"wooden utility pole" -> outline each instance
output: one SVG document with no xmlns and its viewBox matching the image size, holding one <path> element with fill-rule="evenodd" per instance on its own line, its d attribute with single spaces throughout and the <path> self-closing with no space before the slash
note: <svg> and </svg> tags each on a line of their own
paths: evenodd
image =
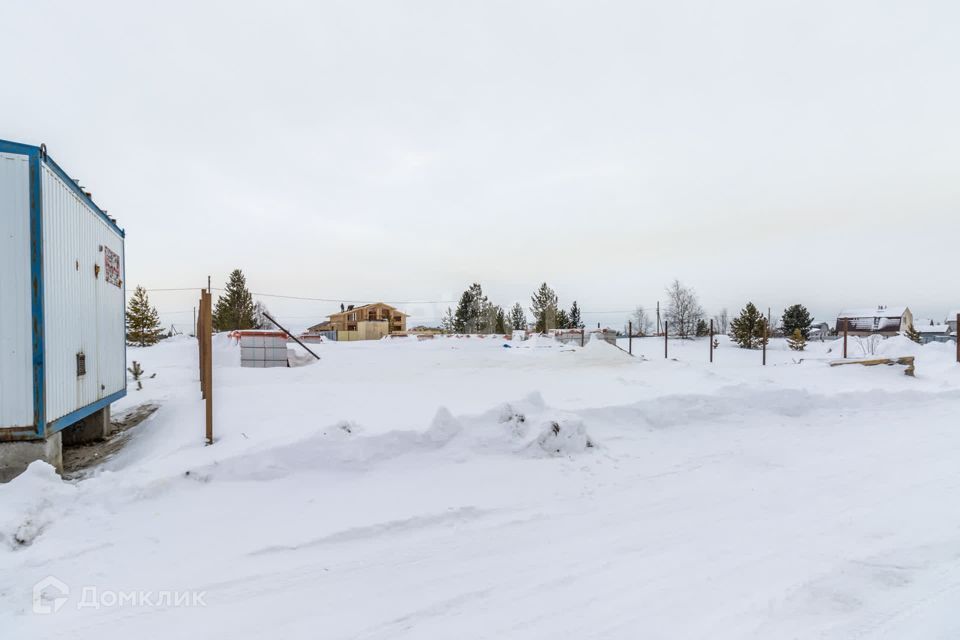
<svg viewBox="0 0 960 640">
<path fill-rule="evenodd" d="M 668 357 L 668 323 L 664 322 L 663 326 L 664 332 L 663 330 L 664 340 L 664 356 L 666 360 Z"/>
<path fill-rule="evenodd" d="M 211 295 L 209 291 L 201 290 L 196 336 L 198 341 L 198 346 L 200 366 L 200 384 L 203 398 L 205 402 L 205 438 L 208 445 L 213 443 L 213 411 L 212 370 L 212 310 Z"/>
<path fill-rule="evenodd" d="M 206 394 L 205 412 L 206 432 L 206 441 L 208 445 L 213 443 L 213 400 L 212 377 L 212 300 L 211 291 L 206 292 L 205 311 L 205 316 L 204 339 L 206 346 L 205 351 L 207 355 L 206 362 L 205 382 Z"/>
<path fill-rule="evenodd" d="M 711 318 L 710 323 L 709 340 L 710 344 L 709 349 L 709 359 L 710 363 L 713 363 L 714 355 L 714 322 Z"/>
<path fill-rule="evenodd" d="M 848 338 L 848 328 L 849 320 L 845 318 L 843 321 L 844 326 L 843 329 L 843 358 L 846 359 L 848 352 L 847 348 Z"/>
<path fill-rule="evenodd" d="M 632 339 L 633 335 L 632 328 L 632 321 L 628 321 L 628 353 L 632 356 Z"/>
</svg>

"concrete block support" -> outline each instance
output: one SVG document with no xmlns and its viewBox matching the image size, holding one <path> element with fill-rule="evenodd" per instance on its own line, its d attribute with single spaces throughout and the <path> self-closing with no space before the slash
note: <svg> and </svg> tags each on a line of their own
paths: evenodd
<svg viewBox="0 0 960 640">
<path fill-rule="evenodd" d="M 0 442 L 0 483 L 8 482 L 23 472 L 34 461 L 43 460 L 51 464 L 57 469 L 58 473 L 62 472 L 63 466 L 61 433 L 57 433 L 44 440 L 39 440 L 8 442 Z"/>
<path fill-rule="evenodd" d="M 63 436 L 62 443 L 66 446 L 90 443 L 106 439 L 112 432 L 112 427 L 110 419 L 110 407 L 109 405 L 64 429 L 62 432 Z"/>
</svg>

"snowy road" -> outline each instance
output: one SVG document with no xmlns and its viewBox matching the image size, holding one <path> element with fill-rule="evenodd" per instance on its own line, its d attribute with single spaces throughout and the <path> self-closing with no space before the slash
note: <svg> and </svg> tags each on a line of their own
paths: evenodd
<svg viewBox="0 0 960 640">
<path fill-rule="evenodd" d="M 200 403 L 196 400 L 193 345 L 183 340 L 130 354 L 159 377 L 125 404 L 156 398 L 163 407 L 103 471 L 74 485 L 63 484 L 40 466 L 0 490 L 0 627 L 18 638 L 202 637 L 207 638 L 948 638 L 960 636 L 960 512 L 952 505 L 960 487 L 960 370 L 940 347 L 888 346 L 918 354 L 918 378 L 907 378 L 899 368 L 828 367 L 823 360 L 794 364 L 795 353 L 774 350 L 766 369 L 754 362 L 756 354 L 724 345 L 713 368 L 702 361 L 702 343 L 677 344 L 677 362 L 654 359 L 659 343 L 635 344 L 651 360 L 632 359 L 604 344 L 578 349 L 504 349 L 500 340 L 324 346 L 320 364 L 291 370 L 247 370 L 234 366 L 227 345 L 218 345 L 216 446 L 201 447 Z M 205 606 L 78 606 L 84 587 L 121 592 L 203 592 Z M 51 574 L 70 586 L 70 597 L 58 613 L 40 616 L 31 611 L 32 584 Z M 550 455 L 542 437 L 554 422 L 575 435 L 581 426 L 590 440 L 562 441 L 563 455 Z M 370 373 L 402 368 L 409 374 L 397 381 Z M 29 545 L 13 542 L 29 520 Z M 825 344 L 807 356 L 827 358 Z"/>
</svg>

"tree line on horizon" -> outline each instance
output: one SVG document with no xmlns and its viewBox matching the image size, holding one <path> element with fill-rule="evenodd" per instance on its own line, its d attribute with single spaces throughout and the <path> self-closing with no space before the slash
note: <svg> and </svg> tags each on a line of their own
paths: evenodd
<svg viewBox="0 0 960 640">
<path fill-rule="evenodd" d="M 582 312 L 576 300 L 566 309 L 560 306 L 556 292 L 544 281 L 531 295 L 529 311 L 533 321 L 528 321 L 527 311 L 519 301 L 507 310 L 489 300 L 480 283 L 474 282 L 463 292 L 455 309 L 449 307 L 441 323 L 442 329 L 449 333 L 507 334 L 516 329 L 544 332 L 556 329 L 583 329 Z M 242 271 L 235 268 L 231 273 L 213 311 L 213 327 L 215 331 L 275 328 L 265 315 L 268 311 L 263 303 L 253 300 Z M 710 334 L 708 321 L 694 289 L 675 279 L 666 289 L 666 303 L 662 319 L 669 334 L 679 338 L 702 337 Z M 749 301 L 736 317 L 730 320 L 726 308 L 713 318 L 715 333 L 728 335 L 741 348 L 755 349 L 763 346 L 772 333 L 767 318 Z M 130 300 L 126 315 L 128 344 L 148 347 L 168 335 L 160 326 L 159 316 L 143 287 L 137 286 Z M 813 320 L 804 304 L 794 304 L 785 309 L 780 320 L 780 325 L 791 349 L 803 351 Z M 652 322 L 648 311 L 639 305 L 632 316 L 634 335 L 649 335 Z M 919 342 L 919 336 L 913 327 L 908 327 L 906 337 Z"/>
<path fill-rule="evenodd" d="M 533 319 L 533 323 L 528 323 L 526 311 L 521 303 L 517 302 L 507 311 L 500 305 L 494 304 L 483 292 L 481 284 L 474 282 L 463 292 L 455 309 L 449 307 L 441 321 L 441 328 L 448 333 L 507 334 L 515 330 L 527 330 L 531 328 L 539 333 L 555 329 L 582 329 L 581 309 L 575 299 L 569 310 L 560 307 L 557 293 L 545 282 L 532 294 L 529 310 Z"/>
</svg>

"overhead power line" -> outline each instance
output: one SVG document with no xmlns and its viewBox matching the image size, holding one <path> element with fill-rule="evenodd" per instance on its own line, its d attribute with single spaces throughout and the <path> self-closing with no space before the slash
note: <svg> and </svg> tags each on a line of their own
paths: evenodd
<svg viewBox="0 0 960 640">
<path fill-rule="evenodd" d="M 370 300 L 354 300 L 339 298 L 325 298 L 256 292 L 250 292 L 254 296 L 309 301 L 339 303 L 364 304 Z M 409 305 L 416 304 L 450 304 L 458 301 L 455 300 L 430 300 L 408 301 L 384 300 L 377 301 L 389 304 L 405 304 Z M 204 290 L 204 287 L 182 287 L 180 288 L 150 288 L 144 289 L 148 292 L 194 291 Z M 217 287 L 211 287 L 211 290 L 221 292 L 226 289 Z M 127 291 L 128 295 L 132 295 L 132 291 Z"/>
</svg>

